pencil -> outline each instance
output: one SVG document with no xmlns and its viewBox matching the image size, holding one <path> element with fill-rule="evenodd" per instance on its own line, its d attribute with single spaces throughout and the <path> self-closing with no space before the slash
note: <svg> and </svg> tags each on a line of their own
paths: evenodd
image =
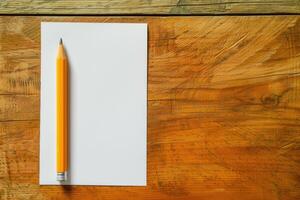
<svg viewBox="0 0 300 200">
<path fill-rule="evenodd" d="M 67 149 L 68 141 L 68 67 L 67 58 L 65 53 L 63 44 L 62 39 L 60 39 L 56 61 L 56 92 L 57 122 L 57 179 L 59 181 L 66 181 L 67 179 L 68 155 Z"/>
</svg>

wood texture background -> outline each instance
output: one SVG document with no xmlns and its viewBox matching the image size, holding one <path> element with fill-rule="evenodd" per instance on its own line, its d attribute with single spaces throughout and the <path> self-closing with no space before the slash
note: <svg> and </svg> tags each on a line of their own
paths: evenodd
<svg viewBox="0 0 300 200">
<path fill-rule="evenodd" d="M 300 199 L 300 16 L 199 17 L 170 17 L 166 18 L 148 17 L 109 18 L 105 17 L 92 18 L 82 17 L 2 17 L 0 19 L 0 200 L 11 200 L 90 199 L 94 200 L 119 199 L 164 199 L 265 200 L 293 200 Z M 39 186 L 39 117 L 40 73 L 40 21 L 132 22 L 147 22 L 149 27 L 148 122 L 148 187 L 81 187 Z"/>
<path fill-rule="evenodd" d="M 54 14 L 66 14 L 77 15 L 75 14 L 89 15 L 136 14 L 180 15 L 201 14 L 242 14 L 279 13 L 300 13 L 300 0 L 218 0 L 158 0 L 154 1 L 150 0 L 88 0 L 90 1 L 82 0 L 39 0 L 0 0 L 0 14 L 45 14 L 49 15 Z"/>
</svg>

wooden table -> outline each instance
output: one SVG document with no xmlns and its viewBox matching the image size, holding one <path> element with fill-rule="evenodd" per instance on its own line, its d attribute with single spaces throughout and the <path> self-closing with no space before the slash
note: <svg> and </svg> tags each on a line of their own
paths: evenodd
<svg viewBox="0 0 300 200">
<path fill-rule="evenodd" d="M 97 199 L 101 200 L 112 199 L 178 199 L 251 200 L 300 199 L 300 16 L 222 16 L 164 17 L 139 16 L 117 17 L 59 17 L 37 16 L 0 16 L 0 199 L 36 200 L 65 199 Z M 55 186 L 39 186 L 39 112 L 40 90 L 40 21 L 126 22 L 145 22 L 149 24 L 148 97 L 148 138 L 147 187 Z"/>
</svg>

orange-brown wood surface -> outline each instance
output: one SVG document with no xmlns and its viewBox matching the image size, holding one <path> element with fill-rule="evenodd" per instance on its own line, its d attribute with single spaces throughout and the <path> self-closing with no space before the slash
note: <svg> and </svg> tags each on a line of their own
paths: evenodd
<svg viewBox="0 0 300 200">
<path fill-rule="evenodd" d="M 264 200 L 289 200 L 300 199 L 300 16 L 268 16 L 198 17 L 129 17 L 125 18 L 87 17 L 2 17 L 0 19 L 0 199 L 34 200 L 67 199 L 97 199 L 101 200 L 116 199 L 163 199 Z M 40 72 L 40 21 L 128 22 L 145 22 L 149 23 L 148 98 L 148 130 L 147 187 L 122 187 L 80 186 L 69 187 L 51 186 L 39 186 L 39 128 Z"/>
</svg>

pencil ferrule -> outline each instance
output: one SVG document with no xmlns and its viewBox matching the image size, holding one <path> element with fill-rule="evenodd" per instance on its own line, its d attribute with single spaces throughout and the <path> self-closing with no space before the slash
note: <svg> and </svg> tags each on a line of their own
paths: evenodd
<svg viewBox="0 0 300 200">
<path fill-rule="evenodd" d="M 57 181 L 66 181 L 67 177 L 66 176 L 66 172 L 57 172 Z"/>
</svg>

